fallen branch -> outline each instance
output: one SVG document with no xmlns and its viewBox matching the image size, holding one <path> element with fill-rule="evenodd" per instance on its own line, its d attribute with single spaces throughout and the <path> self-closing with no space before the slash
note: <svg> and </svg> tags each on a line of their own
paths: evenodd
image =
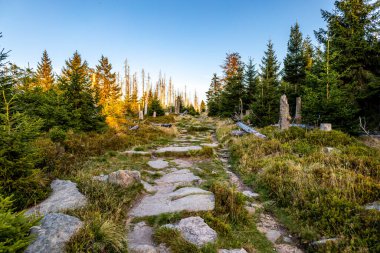
<svg viewBox="0 0 380 253">
<path fill-rule="evenodd" d="M 139 129 L 139 125 L 135 125 L 135 126 L 129 128 L 129 130 L 135 130 Z"/>
<path fill-rule="evenodd" d="M 258 137 L 261 138 L 266 138 L 266 136 L 257 131 L 243 123 L 239 121 L 239 122 L 236 123 L 238 127 L 242 129 L 243 131 L 248 133 L 253 134 Z"/>
<path fill-rule="evenodd" d="M 366 130 L 366 121 L 364 117 L 364 123 L 362 123 L 362 119 L 363 118 L 359 117 L 359 125 L 360 127 L 366 134 L 367 135 L 369 136 L 370 135 L 369 130 Z"/>
<path fill-rule="evenodd" d="M 168 123 L 161 124 L 153 123 L 152 124 L 152 125 L 162 127 L 171 128 L 172 126 L 172 124 Z"/>
</svg>

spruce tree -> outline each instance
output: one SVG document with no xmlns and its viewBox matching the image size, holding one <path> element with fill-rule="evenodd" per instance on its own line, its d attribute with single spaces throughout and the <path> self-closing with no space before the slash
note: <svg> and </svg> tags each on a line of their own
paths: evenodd
<svg viewBox="0 0 380 253">
<path fill-rule="evenodd" d="M 250 57 L 247 65 L 246 63 L 245 73 L 244 75 L 246 90 L 247 90 L 246 99 L 246 104 L 250 105 L 251 104 L 253 103 L 255 95 L 256 94 L 259 83 L 259 79 L 257 70 L 255 68 L 255 64 L 253 64 L 253 61 Z"/>
<path fill-rule="evenodd" d="M 120 87 L 116 84 L 116 73 L 112 72 L 112 66 L 109 62 L 108 58 L 102 55 L 98 65 L 96 66 L 95 79 L 96 86 L 99 90 L 99 102 L 102 106 L 108 103 L 108 102 L 118 100 L 121 96 L 121 91 Z"/>
<path fill-rule="evenodd" d="M 302 34 L 299 26 L 297 22 L 295 25 L 291 27 L 290 38 L 288 42 L 287 54 L 284 60 L 284 73 L 283 80 L 288 83 L 288 88 L 285 93 L 288 97 L 289 104 L 291 109 L 291 114 L 294 115 L 296 97 L 301 96 L 305 79 L 306 73 L 306 68 L 307 64 L 304 53 L 304 43 Z"/>
<path fill-rule="evenodd" d="M 311 71 L 313 65 L 314 51 L 314 50 L 310 37 L 308 36 L 304 39 L 303 44 L 303 52 L 305 63 L 305 70 L 307 71 Z"/>
<path fill-rule="evenodd" d="M 237 53 L 230 53 L 232 54 L 227 54 L 224 65 L 222 67 L 224 74 L 223 80 L 224 84 L 223 89 L 221 95 L 221 101 L 220 116 L 230 116 L 236 113 L 240 114 L 242 110 L 246 108 L 244 101 L 246 96 L 246 92 L 243 80 L 244 68 L 244 64 L 241 60 L 241 56 Z"/>
<path fill-rule="evenodd" d="M 80 54 L 76 51 L 71 59 L 66 61 L 66 66 L 63 68 L 60 80 L 60 88 L 63 93 L 63 96 L 66 102 L 66 106 L 71 113 L 70 126 L 73 128 L 86 131 L 97 130 L 104 126 L 104 119 L 100 114 L 100 107 L 97 107 L 90 84 L 89 69 L 86 61 L 82 61 Z"/>
<path fill-rule="evenodd" d="M 219 78 L 215 72 L 211 81 L 211 82 L 209 90 L 206 93 L 207 99 L 208 115 L 211 116 L 215 116 L 219 114 L 220 112 L 220 99 L 222 88 L 221 80 Z"/>
<path fill-rule="evenodd" d="M 380 1 L 362 0 L 340 0 L 335 2 L 335 8 L 333 12 L 322 10 L 322 17 L 327 23 L 327 29 L 320 29 L 316 34 L 318 40 L 328 48 L 329 55 L 336 58 L 329 62 L 329 68 L 339 74 L 339 79 L 342 81 L 338 88 L 342 89 L 349 97 L 352 105 L 356 104 L 358 112 L 356 119 L 360 116 L 367 118 L 368 126 L 375 130 L 379 130 L 380 126 L 380 117 L 378 112 L 380 111 L 380 103 L 377 102 L 380 95 L 380 51 L 378 35 L 380 31 L 379 9 L 380 5 Z"/>
<path fill-rule="evenodd" d="M 36 77 L 38 86 L 42 87 L 44 91 L 48 90 L 52 88 L 54 82 L 54 78 L 52 64 L 50 59 L 46 50 L 44 50 L 40 63 L 38 63 Z"/>
<path fill-rule="evenodd" d="M 251 107 L 252 111 L 252 119 L 254 124 L 260 126 L 265 126 L 271 124 L 277 123 L 279 118 L 278 111 L 279 113 L 279 100 L 280 96 L 279 91 L 279 70 L 280 66 L 274 51 L 273 44 L 270 40 L 267 45 L 267 49 L 264 54 L 260 67 L 260 82 L 256 94 L 254 101 Z"/>
<path fill-rule="evenodd" d="M 202 112 L 202 113 L 206 111 L 206 105 L 204 101 L 202 100 L 200 104 L 200 112 Z"/>
</svg>

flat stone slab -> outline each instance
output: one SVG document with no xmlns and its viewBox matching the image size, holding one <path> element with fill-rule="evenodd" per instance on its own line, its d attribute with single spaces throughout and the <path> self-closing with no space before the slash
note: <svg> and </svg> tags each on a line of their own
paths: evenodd
<svg viewBox="0 0 380 253">
<path fill-rule="evenodd" d="M 157 191 L 156 187 L 153 186 L 147 182 L 146 182 L 142 180 L 141 181 L 141 182 L 144 188 L 147 192 L 152 193 Z"/>
<path fill-rule="evenodd" d="M 189 168 L 193 166 L 193 163 L 189 161 L 181 159 L 174 159 L 176 160 L 172 160 L 172 162 L 176 163 L 178 168 Z"/>
<path fill-rule="evenodd" d="M 244 191 L 241 193 L 247 197 L 251 198 L 255 198 L 259 197 L 259 194 L 248 190 Z"/>
<path fill-rule="evenodd" d="M 215 148 L 219 146 L 219 144 L 217 143 L 204 143 L 199 145 L 212 148 Z"/>
<path fill-rule="evenodd" d="M 159 190 L 156 194 L 152 195 L 146 196 L 130 211 L 130 215 L 134 217 L 140 217 L 158 215 L 164 213 L 169 213 L 185 211 L 209 211 L 214 209 L 215 205 L 215 201 L 214 196 L 211 192 L 205 191 L 201 189 L 193 187 L 185 187 L 173 192 L 168 189 L 167 191 Z"/>
<path fill-rule="evenodd" d="M 375 210 L 380 211 L 380 201 L 375 201 L 375 202 L 365 205 L 364 208 L 368 210 Z"/>
<path fill-rule="evenodd" d="M 34 242 L 29 245 L 25 252 L 28 253 L 52 253 L 50 252 L 59 253 L 64 252 L 65 245 L 70 239 L 83 225 L 83 224 L 78 218 L 63 214 L 59 213 L 51 213 L 53 214 L 48 214 L 41 220 L 41 224 L 38 226 L 32 227 L 31 232 L 37 236 Z"/>
<path fill-rule="evenodd" d="M 161 159 L 157 159 L 159 160 L 153 160 L 148 162 L 148 165 L 153 168 L 156 169 L 163 169 L 169 166 L 169 163 L 168 162 Z"/>
<path fill-rule="evenodd" d="M 129 150 L 131 151 L 126 151 L 122 153 L 128 155 L 144 156 L 149 156 L 153 153 L 145 151 L 141 151 Z"/>
<path fill-rule="evenodd" d="M 186 169 L 181 169 L 183 170 L 174 171 L 170 173 L 166 174 L 160 178 L 155 181 L 157 185 L 158 184 L 173 184 L 177 183 L 182 184 L 186 184 L 194 182 L 194 181 L 198 182 L 202 179 L 199 177 L 194 175 L 190 170 Z"/>
<path fill-rule="evenodd" d="M 195 195 L 202 195 L 202 194 L 206 195 L 210 195 L 211 193 L 211 192 L 195 187 L 185 187 L 177 190 L 175 192 L 169 193 L 169 195 L 171 198 L 171 200 L 175 200 L 186 197 L 186 196 Z"/>
<path fill-rule="evenodd" d="M 157 153 L 162 153 L 171 152 L 176 153 L 176 152 L 180 153 L 183 152 L 187 152 L 196 150 L 200 150 L 203 148 L 200 146 L 186 146 L 182 147 L 176 146 L 170 146 L 166 147 L 160 148 L 155 151 Z"/>
<path fill-rule="evenodd" d="M 191 217 L 180 220 L 179 224 L 173 225 L 169 224 L 164 226 L 176 229 L 180 231 L 184 239 L 193 244 L 199 247 L 203 246 L 205 244 L 215 242 L 217 238 L 217 233 L 211 228 L 207 225 L 201 217 L 197 216 L 198 217 Z"/>
<path fill-rule="evenodd" d="M 87 202 L 86 197 L 78 191 L 77 184 L 71 181 L 67 180 L 62 180 L 56 179 L 51 183 L 51 187 L 53 191 L 51 195 L 45 200 L 39 204 L 33 207 L 26 212 L 26 215 L 36 214 L 45 215 L 49 213 L 54 213 L 59 212 L 65 210 L 74 209 L 85 206 Z"/>
<path fill-rule="evenodd" d="M 243 249 L 229 249 L 231 250 L 224 249 L 220 249 L 219 248 L 218 253 L 248 253 L 245 249 L 241 248 Z"/>
<path fill-rule="evenodd" d="M 140 222 L 136 224 L 135 224 L 133 228 L 128 234 L 128 248 L 129 252 L 156 252 L 154 243 L 152 238 L 153 232 L 153 228 L 149 226 L 144 222 Z"/>
<path fill-rule="evenodd" d="M 295 246 L 294 245 L 286 244 L 277 244 L 276 243 L 275 248 L 278 253 L 303 253 L 303 251 Z"/>
</svg>

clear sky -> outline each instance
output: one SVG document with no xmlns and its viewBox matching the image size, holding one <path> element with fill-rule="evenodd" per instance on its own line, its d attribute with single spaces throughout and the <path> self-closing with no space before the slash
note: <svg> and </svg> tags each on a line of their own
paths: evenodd
<svg viewBox="0 0 380 253">
<path fill-rule="evenodd" d="M 122 71 L 124 61 L 127 57 L 133 71 L 140 71 L 142 67 L 156 79 L 160 70 L 168 76 L 172 76 L 175 86 L 180 87 L 187 85 L 190 91 L 196 89 L 203 99 L 213 73 L 220 73 L 220 67 L 227 52 L 239 52 L 245 62 L 251 56 L 259 64 L 269 38 L 273 40 L 279 60 L 282 60 L 286 53 L 286 47 L 291 25 L 298 21 L 304 34 L 310 35 L 314 41 L 313 30 L 326 26 L 320 15 L 320 9 L 332 10 L 334 0 L 126 0 L 122 1 L 110 0 L 45 0 L 0 0 L 0 31 L 4 36 L 0 41 L 0 47 L 12 50 L 10 60 L 20 66 L 27 66 L 28 62 L 34 69 L 41 57 L 43 49 L 47 50 L 53 62 L 54 70 L 59 74 L 65 60 L 77 49 L 90 66 L 94 66 L 102 54 L 109 57 L 115 71 Z"/>
</svg>

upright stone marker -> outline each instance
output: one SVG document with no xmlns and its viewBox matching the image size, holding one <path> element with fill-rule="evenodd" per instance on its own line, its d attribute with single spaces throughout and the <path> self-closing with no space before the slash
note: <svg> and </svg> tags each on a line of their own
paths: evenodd
<svg viewBox="0 0 380 253">
<path fill-rule="evenodd" d="M 296 112 L 295 116 L 296 124 L 301 124 L 302 122 L 301 106 L 301 97 L 297 97 L 296 100 Z"/>
<path fill-rule="evenodd" d="M 142 120 L 144 119 L 144 115 L 143 111 L 139 111 L 139 119 Z"/>
<path fill-rule="evenodd" d="M 321 123 L 320 126 L 320 130 L 323 131 L 330 131 L 332 130 L 332 126 L 331 123 Z"/>
<path fill-rule="evenodd" d="M 156 115 L 156 111 L 153 112 L 153 116 L 155 119 Z"/>
<path fill-rule="evenodd" d="M 279 125 L 281 130 L 285 130 L 289 128 L 290 124 L 290 120 L 291 118 L 289 112 L 289 106 L 288 101 L 286 95 L 282 95 L 280 101 L 280 123 Z"/>
<path fill-rule="evenodd" d="M 175 114 L 180 114 L 180 100 L 177 98 L 175 102 Z"/>
</svg>

